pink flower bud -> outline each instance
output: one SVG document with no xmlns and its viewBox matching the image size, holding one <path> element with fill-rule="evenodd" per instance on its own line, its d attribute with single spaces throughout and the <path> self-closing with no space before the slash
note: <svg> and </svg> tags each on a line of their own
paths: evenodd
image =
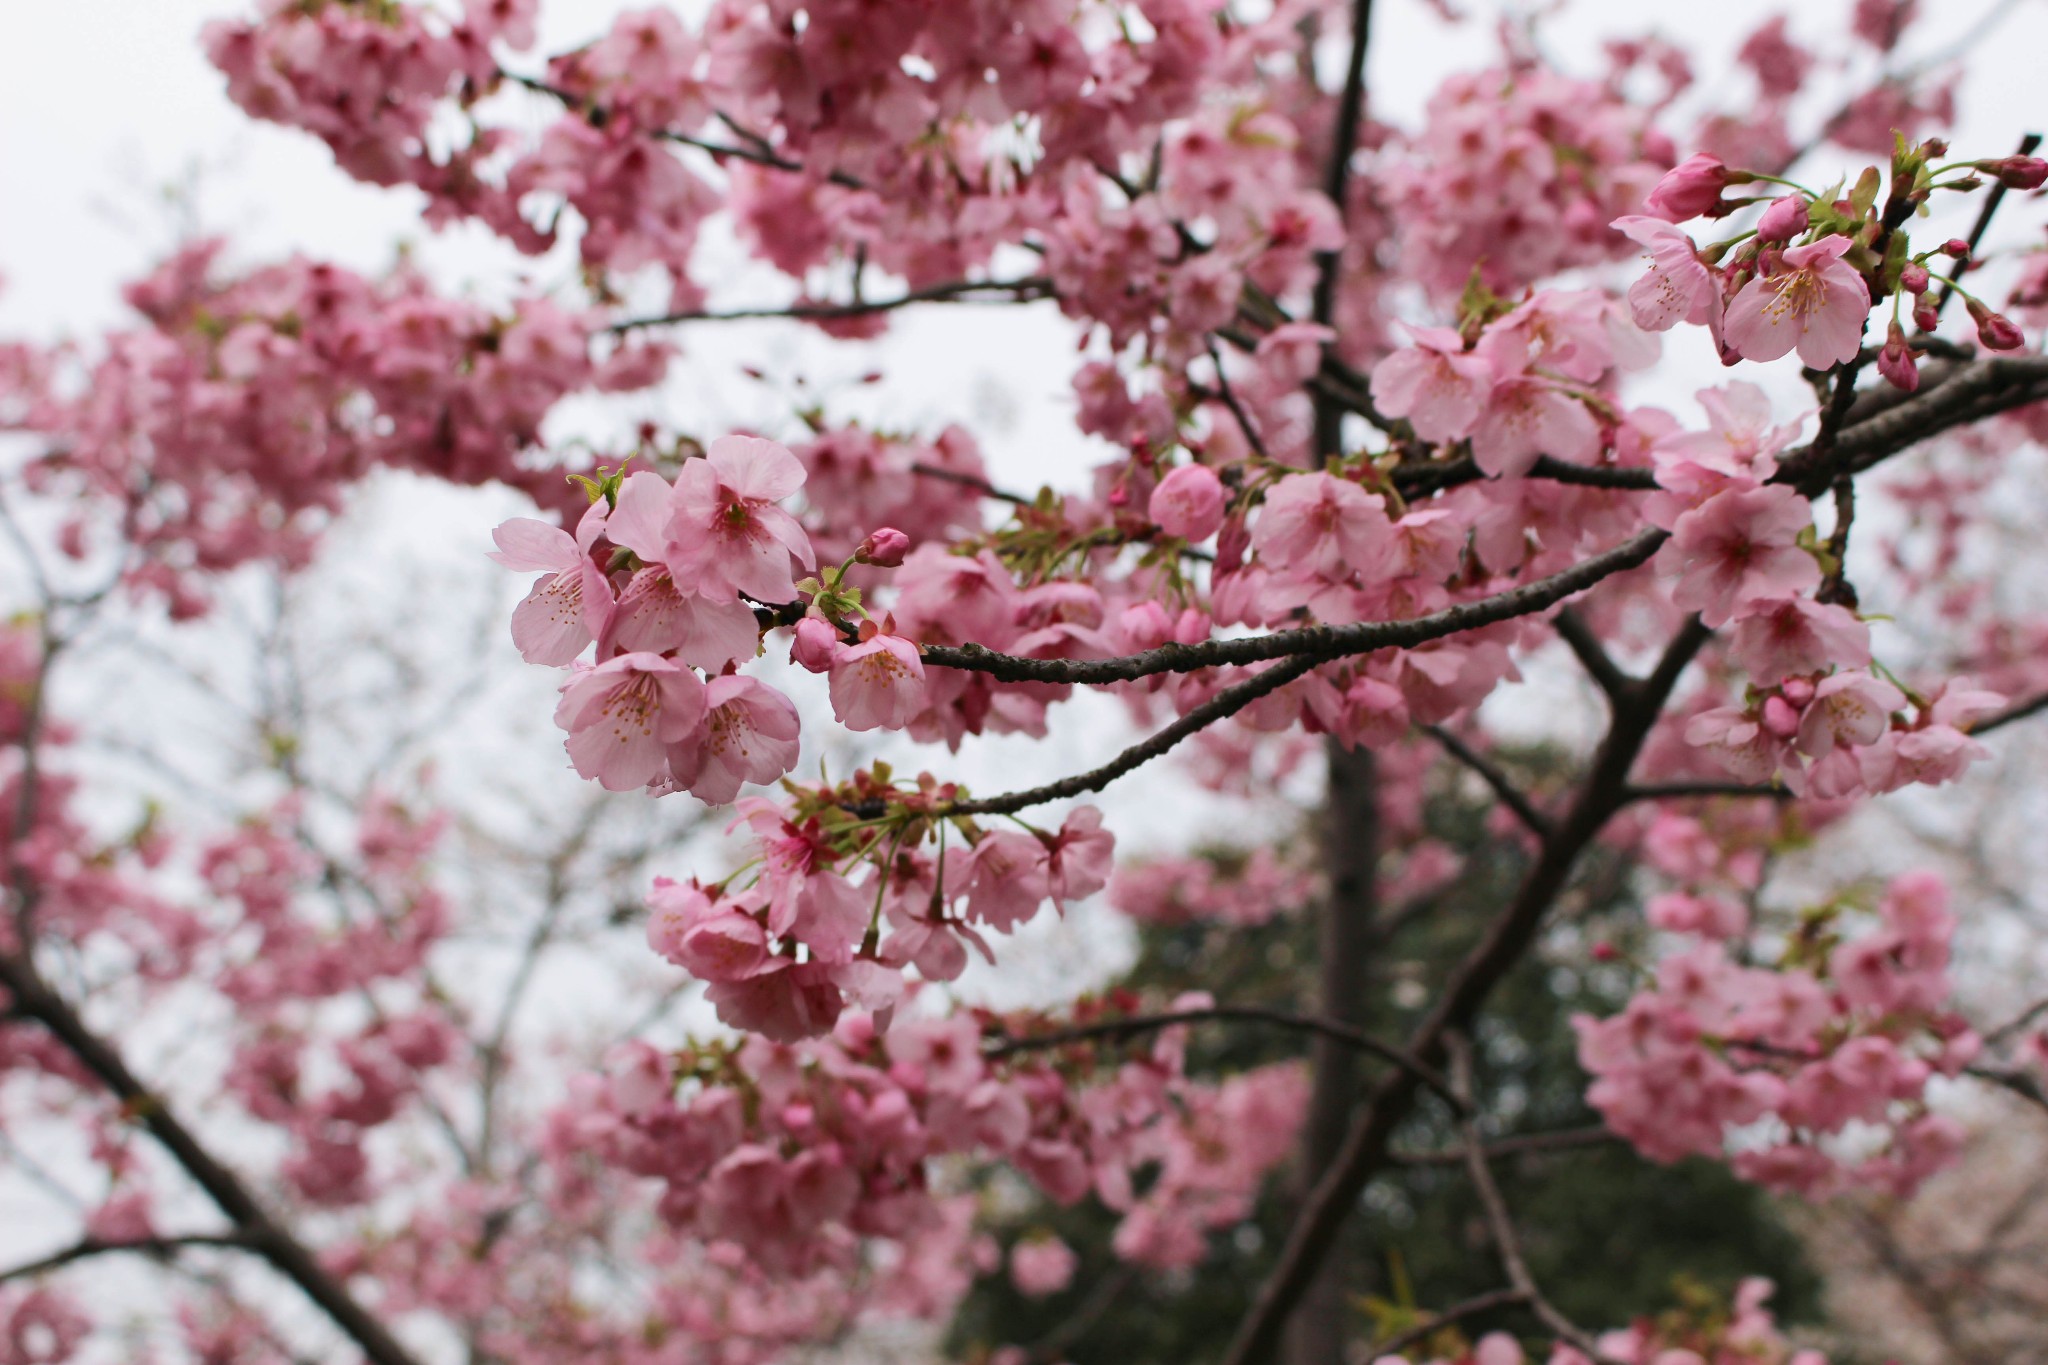
<svg viewBox="0 0 2048 1365">
<path fill-rule="evenodd" d="M 887 568 L 901 566 L 910 547 L 910 540 L 906 533 L 892 527 L 883 527 L 872 532 L 856 550 L 855 559 L 859 562 Z"/>
<path fill-rule="evenodd" d="M 1924 266 L 1917 264 L 1909 264 L 1902 269 L 1899 282 L 1902 289 L 1916 297 L 1925 293 L 1929 287 L 1931 278 L 1929 273 Z"/>
<path fill-rule="evenodd" d="M 1809 679 L 1796 677 L 1785 680 L 1779 690 L 1789 703 L 1802 709 L 1811 702 L 1815 693 L 1815 684 Z"/>
<path fill-rule="evenodd" d="M 1975 162 L 1978 168 L 1996 177 L 2002 185 L 2013 189 L 2034 190 L 2048 182 L 2048 161 L 2037 157 L 2016 155 L 2000 159 Z"/>
<path fill-rule="evenodd" d="M 1959 261 L 1968 259 L 1971 253 L 1969 243 L 1961 239 L 1951 238 L 1945 242 L 1939 250 L 1943 254 Z"/>
<path fill-rule="evenodd" d="M 1808 227 L 1808 203 L 1802 196 L 1791 194 L 1775 200 L 1758 221 L 1756 233 L 1759 242 L 1780 243 L 1788 242 Z"/>
<path fill-rule="evenodd" d="M 1890 328 L 1887 340 L 1877 358 L 1876 366 L 1881 376 L 1895 387 L 1909 393 L 1915 391 L 1919 384 L 1915 353 L 1907 346 L 1903 330 L 1894 322 Z"/>
<path fill-rule="evenodd" d="M 1971 316 L 1976 323 L 1980 342 L 1988 349 L 2002 351 L 2018 350 L 2024 346 L 2025 338 L 2019 328 L 2008 318 L 2001 314 L 1993 312 L 1976 300 L 1968 300 L 1967 306 Z"/>
<path fill-rule="evenodd" d="M 1676 222 L 1707 214 L 1718 205 L 1723 188 L 1730 182 L 1725 163 L 1711 155 L 1700 152 L 1664 175 L 1646 199 L 1646 206 L 1654 213 Z"/>
<path fill-rule="evenodd" d="M 1800 712 L 1783 697 L 1774 695 L 1766 699 L 1760 715 L 1760 723 L 1766 731 L 1782 739 L 1790 739 L 1798 733 L 1800 726 Z"/>
<path fill-rule="evenodd" d="M 1220 479 L 1215 471 L 1204 465 L 1190 464 L 1176 467 L 1161 480 L 1152 493 L 1148 508 L 1149 515 L 1166 534 L 1190 541 L 1200 541 L 1215 533 L 1222 523 L 1226 498 Z"/>
<path fill-rule="evenodd" d="M 837 630 L 831 623 L 818 617 L 806 616 L 795 627 L 791 658 L 794 662 L 811 672 L 826 672 L 832 665 L 840 642 Z"/>
<path fill-rule="evenodd" d="M 1924 295 L 1914 304 L 1912 315 L 1915 326 L 1923 332 L 1933 332 L 1938 325 L 1939 316 L 1935 300 Z"/>
</svg>

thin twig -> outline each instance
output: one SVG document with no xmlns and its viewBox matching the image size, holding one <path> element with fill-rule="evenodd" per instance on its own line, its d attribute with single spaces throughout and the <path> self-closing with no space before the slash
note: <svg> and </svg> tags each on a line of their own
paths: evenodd
<svg viewBox="0 0 2048 1365">
<path fill-rule="evenodd" d="M 621 320 L 603 329 L 614 334 L 670 324 L 768 319 L 807 320 L 838 320 L 881 314 L 923 303 L 946 302 L 1024 303 L 1052 297 L 1053 285 L 1048 277 L 1032 276 L 1014 280 L 960 280 L 929 286 L 878 300 L 857 300 L 844 303 L 812 302 L 718 310 L 700 309 Z"/>
<path fill-rule="evenodd" d="M 1581 666 L 1610 701 L 1624 697 L 1636 683 L 1615 662 L 1598 637 L 1572 607 L 1563 607 L 1551 618 L 1552 627 L 1578 660 Z"/>
<path fill-rule="evenodd" d="M 1968 727 L 1970 734 L 1981 735 L 2048 710 L 2048 691 L 2036 696 L 2014 704 Z"/>
<path fill-rule="evenodd" d="M 1553 1333 L 1593 1359 L 1604 1359 L 1591 1335 L 1570 1320 L 1544 1297 L 1528 1266 L 1511 1213 L 1492 1173 L 1474 1109 L 1472 1046 L 1461 1033 L 1451 1033 L 1445 1040 L 1451 1055 L 1453 1080 L 1465 1102 L 1466 1116 L 1460 1120 L 1466 1167 L 1487 1217 L 1495 1247 L 1512 1287 L 1521 1294 L 1527 1307 Z"/>
<path fill-rule="evenodd" d="M 1785 787 L 1725 781 L 1702 780 L 1632 785 L 1623 794 L 1623 803 L 1635 803 L 1644 801 L 1713 798 L 1761 798 L 1785 801 L 1793 799 L 1794 794 Z"/>
<path fill-rule="evenodd" d="M 78 1261 L 105 1254 L 137 1254 L 160 1258 L 167 1257 L 181 1249 L 198 1247 L 251 1250 L 250 1238 L 240 1233 L 222 1233 L 151 1237 L 123 1240 L 86 1238 L 67 1247 L 34 1260 L 0 1271 L 0 1284 L 47 1273 Z"/>
<path fill-rule="evenodd" d="M 1133 1016 L 1066 1028 L 1054 1032 L 1001 1039 L 985 1047 L 982 1055 L 991 1059 L 1100 1039 L 1117 1039 L 1174 1026 L 1208 1022 L 1252 1022 L 1308 1033 L 1328 1038 L 1408 1070 L 1455 1106 L 1462 1102 L 1443 1073 L 1404 1050 L 1343 1021 L 1256 1006 L 1218 1005 L 1149 1015 Z"/>
<path fill-rule="evenodd" d="M 1448 1327 L 1466 1319 L 1502 1308 L 1525 1304 L 1528 1298 L 1521 1290 L 1510 1287 L 1491 1291 L 1468 1299 L 1430 1316 L 1421 1322 L 1372 1344 L 1365 1353 L 1366 1360 L 1377 1360 L 1385 1356 L 1394 1355 Z"/>
<path fill-rule="evenodd" d="M 1539 838 L 1548 837 L 1552 823 L 1491 759 L 1475 750 L 1457 735 L 1441 725 L 1428 725 L 1423 728 L 1453 757 L 1477 774 L 1528 830 Z"/>
<path fill-rule="evenodd" d="M 1603 1124 L 1584 1127 L 1511 1136 L 1486 1144 L 1485 1155 L 1491 1161 L 1616 1144 L 1624 1140 Z M 1403 1166 L 1441 1166 L 1460 1165 L 1468 1159 L 1468 1152 L 1462 1146 L 1430 1151 L 1389 1151 L 1389 1164 Z"/>
</svg>

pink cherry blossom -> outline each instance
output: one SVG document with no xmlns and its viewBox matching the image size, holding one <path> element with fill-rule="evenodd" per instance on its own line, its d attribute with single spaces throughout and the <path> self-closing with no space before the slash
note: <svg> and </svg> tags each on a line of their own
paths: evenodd
<svg viewBox="0 0 2048 1365">
<path fill-rule="evenodd" d="M 1774 599 L 1738 619 L 1731 634 L 1731 652 L 1759 686 L 1772 686 L 1791 676 L 1816 674 L 1835 664 L 1857 668 L 1870 662 L 1870 631 L 1853 613 L 1838 605 L 1819 603 L 1801 595 Z"/>
<path fill-rule="evenodd" d="M 575 674 L 562 688 L 563 697 L 555 712 L 555 723 L 570 734 L 566 746 L 577 772 L 610 790 L 625 792 L 655 782 L 663 770 L 666 748 L 690 736 L 706 720 L 708 696 L 705 684 L 695 673 L 670 660 L 648 653 L 627 653 Z"/>
<path fill-rule="evenodd" d="M 554 666 L 570 664 L 604 629 L 613 604 L 610 586 L 590 555 L 590 547 L 605 528 L 601 505 L 593 504 L 580 521 L 575 539 L 555 527 L 529 518 L 516 518 L 503 523 L 492 533 L 499 549 L 490 556 L 510 569 L 546 572 L 512 614 L 512 639 L 526 662 Z"/>
<path fill-rule="evenodd" d="M 1010 1272 L 1019 1292 L 1029 1297 L 1043 1297 L 1061 1292 L 1071 1282 L 1079 1259 L 1067 1244 L 1054 1235 L 1022 1239 L 1012 1249 L 1010 1255 Z"/>
<path fill-rule="evenodd" d="M 1678 580 L 1672 597 L 1680 606 L 1700 613 L 1705 624 L 1717 628 L 1755 604 L 1806 592 L 1820 583 L 1820 571 L 1811 554 L 1797 546 L 1797 536 L 1812 525 L 1807 501 L 1787 487 L 1769 486 L 1723 491 L 1678 519 L 1662 557 L 1674 566 Z"/>
<path fill-rule="evenodd" d="M 903 729 L 923 707 L 925 699 L 925 669 L 915 645 L 900 636 L 877 630 L 855 645 L 839 645 L 830 664 L 830 692 L 835 715 L 849 730 Z"/>
<path fill-rule="evenodd" d="M 1375 404 L 1385 416 L 1407 419 L 1421 439 L 1429 441 L 1459 440 L 1471 433 L 1493 380 L 1492 368 L 1482 357 L 1466 353 L 1460 335 L 1451 329 L 1419 328 L 1413 331 L 1416 345 L 1395 351 L 1372 370 L 1371 387 Z"/>
<path fill-rule="evenodd" d="M 1387 544 L 1392 529 L 1384 511 L 1384 499 L 1349 481 L 1320 473 L 1287 475 L 1268 491 L 1250 541 L 1264 563 L 1273 569 L 1308 576 L 1340 578 L 1351 569 L 1369 567 Z"/>
<path fill-rule="evenodd" d="M 1841 259 L 1853 243 L 1846 237 L 1836 235 L 1782 252 L 1782 268 L 1748 282 L 1728 305 L 1725 326 L 1726 342 L 1748 360 L 1776 360 L 1797 348 L 1800 360 L 1809 368 L 1825 370 L 1854 358 L 1860 347 L 1871 300 L 1863 277 Z"/>
<path fill-rule="evenodd" d="M 1718 278 L 1700 258 L 1690 237 L 1666 220 L 1644 216 L 1627 216 L 1614 220 L 1613 227 L 1649 250 L 1650 270 L 1631 285 L 1627 295 L 1636 324 L 1648 331 L 1665 331 L 1681 322 L 1703 326 L 1716 318 L 1721 299 Z"/>
<path fill-rule="evenodd" d="M 728 436 L 713 442 L 705 459 L 685 462 L 674 487 L 667 520 L 661 525 L 662 547 L 657 556 L 671 571 L 680 590 L 711 598 L 741 593 L 763 603 L 781 603 L 795 599 L 792 565 L 816 565 L 808 538 L 794 518 L 776 504 L 800 489 L 806 476 L 802 465 L 784 446 L 756 437 Z"/>
<path fill-rule="evenodd" d="M 665 740 L 668 766 L 673 784 L 714 805 L 730 803 L 745 783 L 770 783 L 795 767 L 799 746 L 799 720 L 795 707 L 783 694 L 745 674 L 714 678 L 704 689 L 700 723 L 689 731 Z"/>
</svg>

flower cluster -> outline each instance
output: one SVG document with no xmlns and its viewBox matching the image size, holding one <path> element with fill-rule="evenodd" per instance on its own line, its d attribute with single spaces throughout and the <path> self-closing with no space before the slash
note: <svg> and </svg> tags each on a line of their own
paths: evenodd
<svg viewBox="0 0 2048 1365">
<path fill-rule="evenodd" d="M 1932 874 L 1911 874 L 1892 881 L 1877 906 L 1877 926 L 1852 933 L 1841 905 L 1804 917 L 1773 965 L 1752 965 L 1740 945 L 1750 940 L 1749 912 L 1724 896 L 1667 893 L 1650 902 L 1651 924 L 1691 942 L 1658 962 L 1655 981 L 1611 1019 L 1576 1018 L 1580 1060 L 1596 1078 L 1587 1096 L 1611 1126 L 1653 1159 L 1669 1161 L 1690 1155 L 1727 1156 L 1737 1173 L 1764 1186 L 1816 1197 L 1857 1185 L 1875 1185 L 1903 1195 L 1954 1157 L 1962 1134 L 1954 1119 L 1928 1112 L 1923 1095 L 1931 1077 L 1958 1074 L 1978 1050 L 1979 1040 L 1948 1007 L 1950 941 L 1956 928 L 1944 884 Z"/>
<path fill-rule="evenodd" d="M 782 1279 L 852 1264 L 866 1239 L 904 1240 L 943 1219 L 948 1200 L 933 1165 L 945 1156 L 974 1154 L 1006 1160 L 1060 1204 L 1093 1195 L 1123 1216 L 1114 1244 L 1123 1258 L 1157 1267 L 1188 1265 L 1202 1256 L 1208 1231 L 1241 1220 L 1268 1172 L 1288 1154 L 1305 1107 L 1305 1079 L 1294 1065 L 1268 1067 L 1207 1085 L 1184 1075 L 1178 1037 L 1168 1034 L 1129 1054 L 1090 1043 L 993 1060 L 988 1048 L 1012 1033 L 1025 1038 L 1054 1021 L 956 1016 L 900 1021 L 883 1035 L 866 1016 L 847 1015 L 826 1036 L 790 1047 L 756 1037 L 735 1045 L 700 1045 L 671 1058 L 637 1042 L 620 1049 L 604 1077 L 588 1077 L 550 1123 L 547 1157 L 569 1171 L 594 1160 L 664 1182 L 660 1214 L 673 1227 L 711 1244 L 733 1242 L 757 1266 Z"/>
<path fill-rule="evenodd" d="M 1058 831 L 981 829 L 973 820 L 944 814 L 954 793 L 926 781 L 913 791 L 892 788 L 881 768 L 836 787 L 793 788 L 788 806 L 750 797 L 739 808 L 757 849 L 745 884 L 658 881 L 649 898 L 648 942 L 656 952 L 711 985 L 707 995 L 725 1023 L 784 1043 L 828 1032 L 849 1003 L 887 1018 L 904 991 L 903 971 L 912 967 L 924 981 L 950 981 L 964 972 L 969 946 L 993 961 L 985 933 L 1007 934 L 1034 918 L 1048 901 L 1060 910 L 1101 890 L 1108 882 L 1114 842 L 1094 807 L 1075 808 Z M 948 831 L 961 843 L 944 845 Z"/>
<path fill-rule="evenodd" d="M 1638 204 L 1675 157 L 1673 145 L 1615 85 L 1575 79 L 1537 67 L 1489 70 L 1451 78 L 1430 100 L 1423 129 L 1383 173 L 1392 196 L 1407 270 L 1440 298 L 1454 299 L 1475 271 L 1495 290 L 1509 293 L 1568 268 L 1611 260 L 1622 248 L 1607 229 L 1608 221 Z"/>
<path fill-rule="evenodd" d="M 164 592 L 182 613 L 202 609 L 206 576 L 258 558 L 305 563 L 314 531 L 347 487 L 378 467 L 409 470 L 464 484 L 502 480 L 551 503 L 562 486 L 560 475 L 525 460 L 546 415 L 566 394 L 588 387 L 635 387 L 659 377 L 661 351 L 634 346 L 593 362 L 589 319 L 540 298 L 526 298 L 504 313 L 437 294 L 422 277 L 404 269 L 378 282 L 334 266 L 297 260 L 224 279 L 218 269 L 221 242 L 188 246 L 127 292 L 147 325 L 109 335 L 104 354 L 87 365 L 61 352 L 42 370 L 20 424 L 40 434 L 48 449 L 29 474 L 52 493 L 74 488 L 99 515 L 79 518 L 66 532 L 68 550 L 84 554 L 91 534 L 110 521 L 143 553 L 128 574 L 135 585 Z"/>
</svg>

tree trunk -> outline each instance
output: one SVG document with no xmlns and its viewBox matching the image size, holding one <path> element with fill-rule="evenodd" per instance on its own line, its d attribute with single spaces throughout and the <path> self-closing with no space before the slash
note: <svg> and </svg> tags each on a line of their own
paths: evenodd
<svg viewBox="0 0 2048 1365">
<path fill-rule="evenodd" d="M 1331 1019 L 1365 1025 L 1366 961 L 1377 904 L 1376 868 L 1379 840 L 1374 757 L 1368 749 L 1346 750 L 1332 742 L 1327 749 L 1329 779 L 1319 843 L 1329 889 L 1317 924 L 1318 1012 Z M 1345 1141 L 1358 1091 L 1355 1050 L 1320 1036 L 1312 1046 L 1313 1088 L 1304 1134 L 1302 1189 L 1310 1189 Z M 1292 1318 L 1285 1354 L 1287 1365 L 1344 1365 L 1350 1312 L 1346 1300 L 1351 1284 L 1349 1258 L 1340 1246 L 1330 1255 Z"/>
</svg>

